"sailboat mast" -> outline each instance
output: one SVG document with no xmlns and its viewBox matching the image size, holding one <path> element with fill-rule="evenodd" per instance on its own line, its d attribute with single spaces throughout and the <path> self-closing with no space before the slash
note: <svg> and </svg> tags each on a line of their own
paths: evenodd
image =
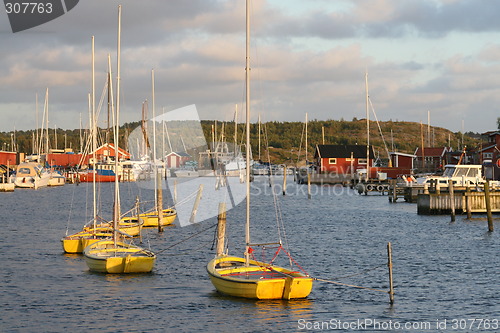
<svg viewBox="0 0 500 333">
<path fill-rule="evenodd" d="M 106 132 L 105 141 L 107 143 L 109 143 L 110 139 L 109 135 L 110 131 L 110 117 L 111 107 L 111 103 L 110 98 L 111 100 L 110 82 L 112 79 L 111 75 L 109 74 L 108 73 L 107 86 L 108 86 L 107 96 L 108 101 L 107 102 L 107 128 Z"/>
<path fill-rule="evenodd" d="M 115 161 L 115 190 L 114 213 L 114 219 L 113 217 L 114 228 L 115 242 L 118 222 L 120 218 L 120 210 L 118 169 L 119 149 L 118 151 L 119 141 L 119 121 L 120 99 L 120 77 L 121 55 L 121 4 L 118 7 L 118 32 L 117 55 L 117 67 L 116 108 L 114 139 Z M 110 72 L 111 74 L 111 67 Z"/>
<path fill-rule="evenodd" d="M 45 154 L 48 154 L 49 152 L 49 130 L 48 109 L 48 100 L 49 90 L 47 87 L 46 90 L 45 103 L 46 121 L 46 133 L 45 150 Z"/>
<path fill-rule="evenodd" d="M 153 152 L 152 150 L 153 155 L 154 177 L 155 185 L 156 187 L 158 174 L 156 160 L 156 130 L 155 109 L 155 82 L 154 69 L 151 70 L 152 93 L 152 109 L 153 131 Z M 157 206 L 158 198 L 157 191 L 155 191 L 155 210 L 158 211 L 158 204 Z"/>
<path fill-rule="evenodd" d="M 46 112 L 45 111 L 45 101 L 43 111 L 42 118 L 40 126 L 39 136 L 39 140 L 37 144 L 38 146 L 38 159 L 41 159 L 42 150 L 44 137 L 44 128 Z"/>
<path fill-rule="evenodd" d="M 369 155 L 370 147 L 369 122 L 369 101 L 368 80 L 368 75 L 366 71 L 365 73 L 365 81 L 366 101 L 366 111 L 367 131 L 367 148 L 366 152 L 367 166 L 367 173 L 366 178 L 368 181 L 370 174 L 370 157 Z"/>
<path fill-rule="evenodd" d="M 305 157 L 306 167 L 307 169 L 308 153 L 308 113 L 306 113 L 305 116 Z"/>
<path fill-rule="evenodd" d="M 259 112 L 258 119 L 258 156 L 260 162 L 261 160 L 261 117 Z"/>
<path fill-rule="evenodd" d="M 246 92 L 246 214 L 245 237 L 246 246 L 245 253 L 245 265 L 249 267 L 250 255 L 249 251 L 250 249 L 250 58 L 250 27 L 249 4 L 249 0 L 247 0 L 246 3 L 246 61 L 245 70 Z"/>
<path fill-rule="evenodd" d="M 239 105 L 235 104 L 235 108 L 234 129 L 234 157 L 236 157 L 237 147 L 237 135 L 238 117 L 238 106 Z"/>
<path fill-rule="evenodd" d="M 165 161 L 165 143 L 166 145 L 165 138 L 165 121 L 163 118 L 161 123 L 162 125 L 162 144 L 161 159 L 164 163 Z M 162 110 L 162 114 L 166 113 L 165 112 L 165 108 L 163 106 Z M 165 169 L 165 166 L 164 167 Z"/>
<path fill-rule="evenodd" d="M 35 133 L 36 131 L 35 141 L 33 149 L 33 154 L 37 155 L 38 157 L 36 158 L 39 158 L 40 153 L 39 155 L 38 142 L 39 138 L 38 136 L 39 134 L 38 130 L 39 126 L 38 115 L 38 93 L 36 93 L 36 128 Z M 36 144 L 36 148 L 35 146 Z"/>
<path fill-rule="evenodd" d="M 97 174 L 96 165 L 97 136 L 96 122 L 95 101 L 95 41 L 94 36 L 91 37 L 92 65 L 92 83 L 91 102 L 91 132 L 90 134 L 92 138 L 92 165 L 93 165 L 92 169 L 93 175 L 92 179 L 93 193 L 93 221 L 94 229 L 96 228 L 97 220 L 97 204 L 96 181 Z"/>
</svg>

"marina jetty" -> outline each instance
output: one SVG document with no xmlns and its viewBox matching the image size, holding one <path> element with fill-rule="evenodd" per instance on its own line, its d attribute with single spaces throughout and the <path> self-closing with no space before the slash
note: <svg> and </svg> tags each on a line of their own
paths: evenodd
<svg viewBox="0 0 500 333">
<path fill-rule="evenodd" d="M 471 213 L 488 213 L 487 202 L 489 200 L 491 213 L 496 213 L 500 212 L 500 186 L 494 183 L 490 185 L 485 183 L 481 185 L 471 186 L 462 186 L 456 187 L 452 184 L 446 187 L 436 186 L 435 181 L 432 186 L 425 188 L 421 194 L 418 194 L 417 203 L 417 214 L 422 215 L 453 214 L 456 212 L 466 213 L 470 219 Z"/>
</svg>

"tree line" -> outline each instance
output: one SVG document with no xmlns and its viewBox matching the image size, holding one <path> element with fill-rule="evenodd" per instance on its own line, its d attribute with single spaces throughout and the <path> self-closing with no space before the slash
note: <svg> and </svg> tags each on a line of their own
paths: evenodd
<svg viewBox="0 0 500 333">
<path fill-rule="evenodd" d="M 439 147 L 448 146 L 460 151 L 464 146 L 471 147 L 477 146 L 481 140 L 481 135 L 477 133 L 452 132 L 446 129 L 413 122 L 397 121 L 388 121 L 380 122 L 370 121 L 370 145 L 374 146 L 374 150 L 383 158 L 387 158 L 387 151 L 396 151 L 413 154 L 422 144 L 426 147 L 434 146 Z M 260 124 L 260 134 L 258 123 L 252 123 L 250 130 L 252 152 L 254 160 L 258 158 L 260 136 L 260 153 L 261 160 L 282 163 L 305 158 L 305 124 L 301 122 L 287 122 L 271 121 Z M 316 144 L 354 144 L 367 145 L 367 128 L 366 119 L 358 119 L 354 118 L 350 121 L 342 120 L 310 120 L 307 125 L 307 147 L 309 160 L 311 160 Z M 36 152 L 36 141 L 40 134 L 40 130 L 27 130 L 23 131 L 0 132 L 0 150 L 22 152 L 28 154 Z M 57 129 L 48 130 L 50 149 L 57 149 L 71 148 L 75 152 L 80 152 L 88 136 L 87 131 L 76 129 L 71 130 Z M 201 125 L 207 143 L 211 143 L 216 128 L 217 142 L 223 135 L 229 143 L 234 141 L 234 122 L 226 122 L 202 120 Z M 119 128 L 120 147 L 127 148 L 127 136 L 142 123 L 138 121 L 125 124 Z M 238 144 L 244 143 L 244 136 L 245 124 L 238 124 Z M 112 138 L 112 134 L 106 133 L 106 129 L 98 128 L 100 143 L 106 142 L 106 137 Z"/>
</svg>

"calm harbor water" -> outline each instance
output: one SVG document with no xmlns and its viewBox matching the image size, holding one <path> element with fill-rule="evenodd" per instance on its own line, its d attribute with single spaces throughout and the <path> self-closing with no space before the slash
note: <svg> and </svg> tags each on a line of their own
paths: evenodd
<svg viewBox="0 0 500 333">
<path fill-rule="evenodd" d="M 418 216 L 414 204 L 400 203 L 390 204 L 386 196 L 374 195 L 360 196 L 348 188 L 334 187 L 313 187 L 313 199 L 308 201 L 305 186 L 295 185 L 289 178 L 288 196 L 279 196 L 292 256 L 313 277 L 384 290 L 388 289 L 386 242 L 392 242 L 395 286 L 395 304 L 390 306 L 388 294 L 316 281 L 308 299 L 288 301 L 255 301 L 225 297 L 216 293 L 206 274 L 205 266 L 214 254 L 213 246 L 215 218 L 186 227 L 168 227 L 161 235 L 154 229 L 144 231 L 144 245 L 160 253 L 153 273 L 145 275 L 117 276 L 90 273 L 81 255 L 63 255 L 60 239 L 67 233 L 77 231 L 88 218 L 91 205 L 91 186 L 87 184 L 29 190 L 16 189 L 14 193 L 0 193 L 2 228 L 0 235 L 1 280 L 0 314 L 0 332 L 79 332 L 93 330 L 100 332 L 281 332 L 326 331 L 340 328 L 344 331 L 500 331 L 500 297 L 499 278 L 500 226 L 497 222 L 495 233 L 488 233 L 486 221 L 467 221 L 459 215 L 453 224 L 448 216 Z M 273 201 L 266 179 L 257 177 L 252 189 L 253 240 L 267 242 L 276 223 Z M 230 254 L 242 255 L 244 206 L 244 202 L 227 213 Z M 134 183 L 122 185 L 122 207 L 130 207 L 137 194 L 144 200 L 153 200 L 154 192 Z M 112 184 L 102 184 L 100 199 L 103 215 L 111 215 Z"/>
</svg>

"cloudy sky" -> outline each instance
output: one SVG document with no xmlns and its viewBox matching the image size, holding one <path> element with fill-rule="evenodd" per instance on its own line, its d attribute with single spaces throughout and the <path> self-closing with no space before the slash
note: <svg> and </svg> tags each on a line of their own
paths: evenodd
<svg viewBox="0 0 500 333">
<path fill-rule="evenodd" d="M 430 124 L 458 131 L 482 132 L 495 129 L 500 106 L 500 1 L 476 0 L 252 0 L 252 122 L 260 112 L 264 121 L 303 121 L 306 111 L 312 120 L 365 118 L 365 71 L 368 75 L 370 98 L 379 120 L 426 122 L 430 111 Z M 117 7 L 122 3 L 121 122 L 140 121 L 142 101 L 149 100 L 151 109 L 151 69 L 155 72 L 156 113 L 195 104 L 202 119 L 232 120 L 236 103 L 241 111 L 244 107 L 245 20 L 245 0 L 146 0 L 140 1 L 82 0 L 73 10 L 50 22 L 23 32 L 12 33 L 6 13 L 0 12 L 0 131 L 35 128 L 35 97 L 38 93 L 40 115 L 43 110 L 45 91 L 49 87 L 49 128 L 79 129 L 81 116 L 85 127 L 88 122 L 88 94 L 91 90 L 91 36 L 95 36 L 96 62 L 96 101 L 100 99 L 107 69 L 107 54 L 111 54 L 116 71 Z M 101 125 L 106 117 L 101 115 Z"/>
</svg>

